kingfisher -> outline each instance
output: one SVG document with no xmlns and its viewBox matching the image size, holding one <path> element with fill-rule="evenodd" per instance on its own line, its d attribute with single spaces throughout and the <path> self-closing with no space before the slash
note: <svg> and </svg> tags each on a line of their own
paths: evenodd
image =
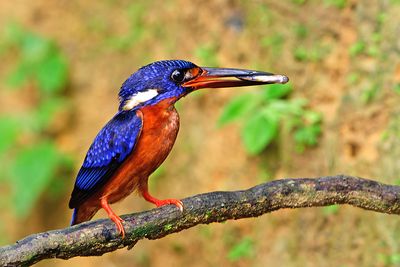
<svg viewBox="0 0 400 267">
<path fill-rule="evenodd" d="M 105 210 L 109 217 L 115 224 L 120 235 L 125 236 L 125 232 L 122 219 L 111 209 L 110 205 L 123 199 L 135 190 L 145 199 L 158 207 L 170 204 L 174 205 L 182 212 L 184 207 L 182 202 L 178 199 L 167 199 L 161 200 L 154 197 L 148 192 L 148 177 L 157 169 L 170 153 L 176 139 L 179 128 L 179 116 L 174 106 L 179 99 L 196 90 L 203 88 L 213 88 L 247 86 L 288 82 L 288 77 L 271 73 L 244 69 L 199 67 L 193 63 L 182 60 L 164 60 L 152 63 L 141 68 L 131 75 L 122 85 L 119 92 L 119 107 L 117 112 L 114 116 L 100 131 L 95 138 L 89 149 L 78 173 L 68 206 L 73 210 L 71 225 L 90 220 L 101 208 Z"/>
</svg>

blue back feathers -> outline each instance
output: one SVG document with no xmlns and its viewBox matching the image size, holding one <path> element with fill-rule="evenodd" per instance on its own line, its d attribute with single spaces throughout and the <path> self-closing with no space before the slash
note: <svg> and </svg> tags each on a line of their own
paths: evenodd
<svg viewBox="0 0 400 267">
<path fill-rule="evenodd" d="M 78 206 L 92 194 L 96 189 L 105 184 L 115 171 L 129 155 L 133 150 L 141 131 L 142 125 L 142 121 L 140 117 L 136 115 L 136 111 L 124 111 L 116 114 L 105 126 L 96 137 L 88 151 L 82 166 L 77 176 L 74 189 L 72 193 L 69 205 L 71 209 Z"/>
<path fill-rule="evenodd" d="M 104 166 L 110 163 L 113 159 L 117 159 L 120 163 L 130 152 L 135 144 L 135 140 L 142 123 L 139 117 L 136 116 L 135 112 L 121 112 L 116 115 L 99 133 L 96 137 L 87 154 L 83 166 L 87 168 Z"/>
</svg>

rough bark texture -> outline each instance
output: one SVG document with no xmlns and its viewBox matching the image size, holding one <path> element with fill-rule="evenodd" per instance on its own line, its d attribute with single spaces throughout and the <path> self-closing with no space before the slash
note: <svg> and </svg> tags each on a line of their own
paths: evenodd
<svg viewBox="0 0 400 267">
<path fill-rule="evenodd" d="M 176 207 L 170 205 L 148 211 L 122 216 L 126 233 L 125 239 L 121 239 L 116 230 L 114 223 L 107 219 L 88 222 L 64 229 L 50 231 L 29 236 L 11 245 L 0 248 L 0 266 L 30 265 L 47 258 L 59 258 L 66 259 L 78 256 L 98 256 L 125 247 L 131 248 L 141 239 L 159 239 L 169 234 L 178 232 L 196 225 L 259 216 L 266 213 L 285 208 L 295 208 L 325 206 L 336 204 L 346 204 L 365 209 L 383 213 L 400 215 L 400 186 L 387 185 L 371 180 L 343 175 L 313 178 L 306 178 L 277 180 L 259 185 L 247 190 L 228 192 L 214 192 L 198 195 L 184 199 L 184 212 L 180 213 Z"/>
</svg>

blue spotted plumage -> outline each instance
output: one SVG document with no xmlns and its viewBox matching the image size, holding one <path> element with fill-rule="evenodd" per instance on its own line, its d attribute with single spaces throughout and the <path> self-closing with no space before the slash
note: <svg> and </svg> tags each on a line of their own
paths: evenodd
<svg viewBox="0 0 400 267">
<path fill-rule="evenodd" d="M 78 206 L 94 191 L 100 186 L 107 182 L 110 177 L 129 155 L 132 151 L 139 136 L 142 126 L 142 121 L 140 117 L 136 115 L 136 111 L 120 111 L 106 124 L 96 137 L 88 151 L 85 159 L 76 179 L 75 187 L 70 200 L 69 207 L 74 208 Z"/>
</svg>

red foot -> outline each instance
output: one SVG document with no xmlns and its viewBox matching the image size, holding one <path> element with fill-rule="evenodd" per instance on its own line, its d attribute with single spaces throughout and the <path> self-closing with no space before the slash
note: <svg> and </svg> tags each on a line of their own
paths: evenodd
<svg viewBox="0 0 400 267">
<path fill-rule="evenodd" d="M 101 204 L 102 208 L 106 211 L 110 219 L 115 223 L 118 230 L 119 234 L 121 234 L 123 239 L 125 236 L 125 231 L 123 225 L 122 226 L 123 219 L 122 219 L 112 211 L 108 203 L 106 198 L 102 198 L 104 199 L 101 199 Z"/>
<path fill-rule="evenodd" d="M 170 199 L 160 200 L 155 198 L 149 194 L 148 190 L 144 190 L 143 192 L 142 190 L 142 195 L 144 198 L 146 200 L 154 204 L 158 207 L 170 204 L 177 206 L 180 211 L 183 212 L 183 204 L 180 200 L 176 199 Z"/>
</svg>

